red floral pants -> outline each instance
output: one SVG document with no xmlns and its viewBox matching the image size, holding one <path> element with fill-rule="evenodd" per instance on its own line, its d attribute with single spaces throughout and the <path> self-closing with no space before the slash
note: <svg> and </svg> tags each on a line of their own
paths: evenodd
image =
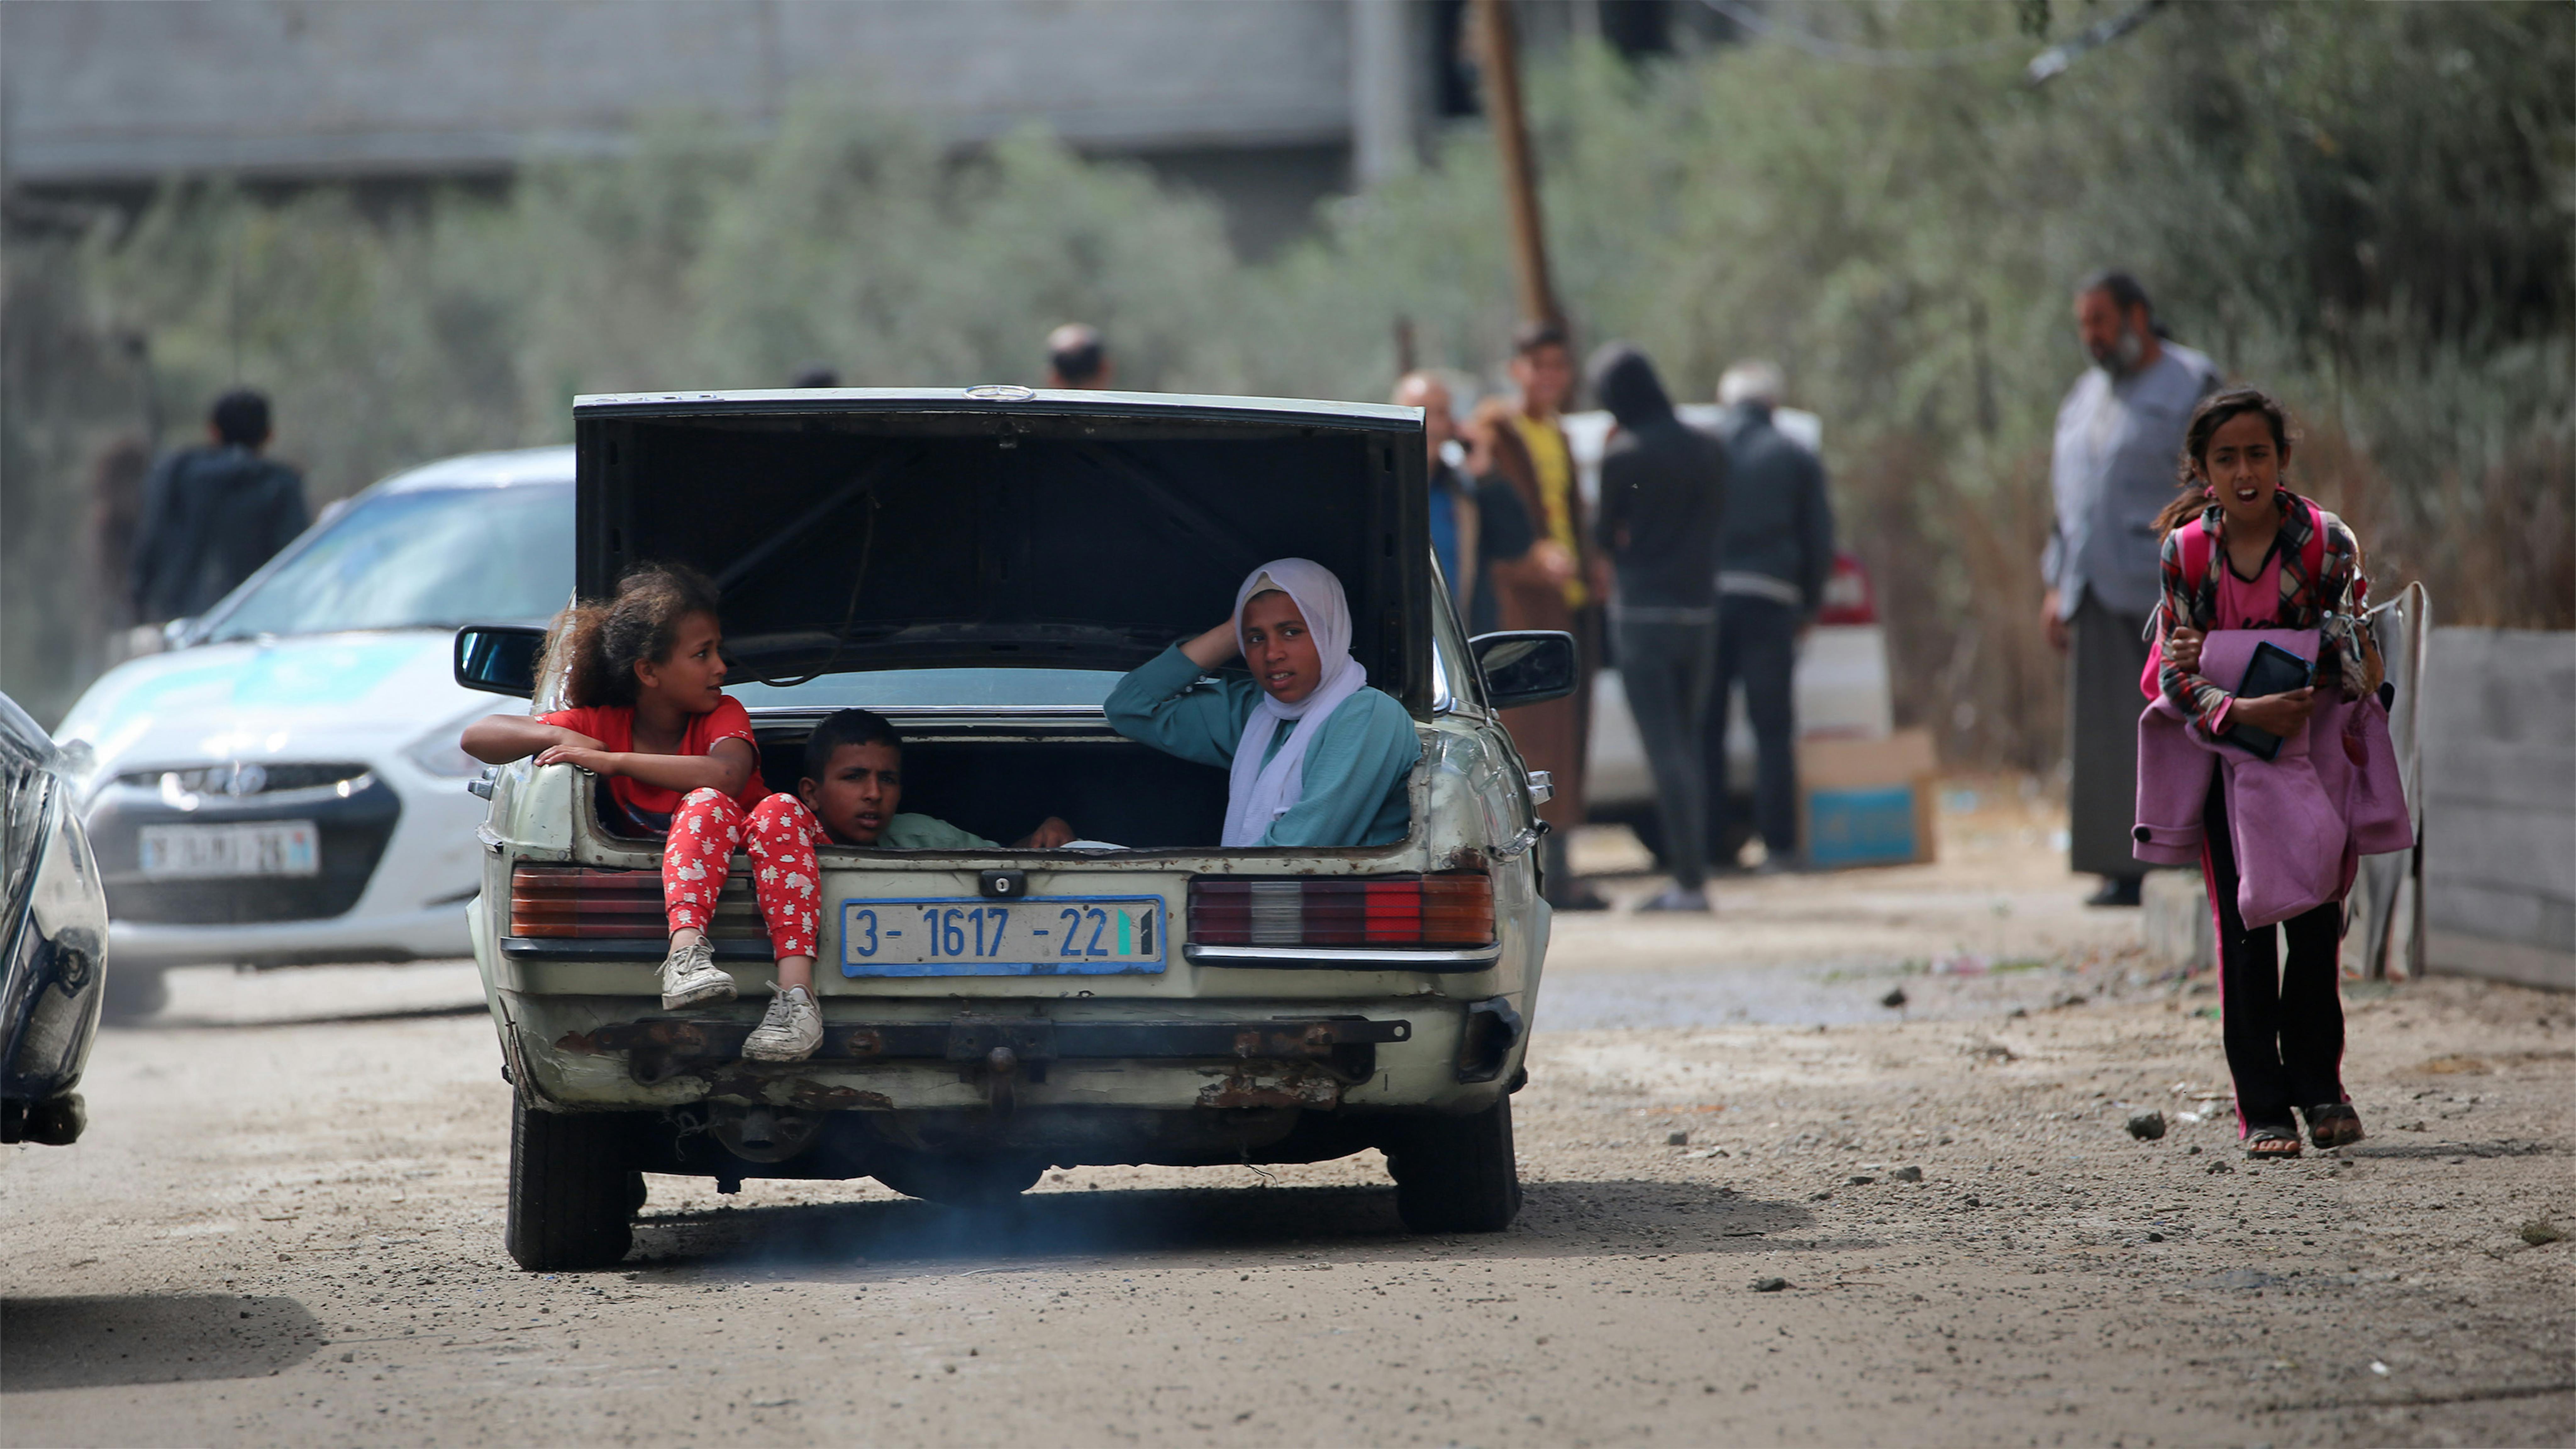
<svg viewBox="0 0 2576 1449">
<path fill-rule="evenodd" d="M 784 793 L 771 794 L 746 814 L 736 799 L 708 787 L 689 793 L 673 816 L 662 868 L 666 912 L 671 929 L 708 930 L 733 854 L 740 849 L 751 857 L 756 898 L 777 957 L 814 956 L 818 945 L 819 875 L 814 847 L 826 837 L 817 820 L 797 798 Z"/>
</svg>

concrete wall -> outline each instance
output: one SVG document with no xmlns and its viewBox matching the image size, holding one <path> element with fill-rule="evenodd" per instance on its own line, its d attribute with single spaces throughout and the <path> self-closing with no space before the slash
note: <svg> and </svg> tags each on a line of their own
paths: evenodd
<svg viewBox="0 0 2576 1449">
<path fill-rule="evenodd" d="M 504 169 L 532 154 L 615 150 L 640 116 L 683 109 L 759 125 L 801 87 L 821 85 L 972 142 L 1035 118 L 1084 146 L 1134 150 L 1346 144 L 1354 132 L 1350 0 L 960 0 L 956 3 L 851 3 L 847 0 L 544 0 L 350 0 L 322 5 L 295 0 L 133 1 L 129 3 L 0 5 L 0 164 L 14 183 L 84 184 L 216 170 L 266 177 L 441 174 Z"/>
<path fill-rule="evenodd" d="M 2576 991 L 2576 633 L 2438 627 L 2432 635 L 2424 697 L 2426 955 L 2431 968 Z"/>
</svg>

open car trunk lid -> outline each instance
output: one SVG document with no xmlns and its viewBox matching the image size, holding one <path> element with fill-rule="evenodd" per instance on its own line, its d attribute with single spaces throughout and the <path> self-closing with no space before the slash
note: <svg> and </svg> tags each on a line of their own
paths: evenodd
<svg viewBox="0 0 2576 1449">
<path fill-rule="evenodd" d="M 1301 555 L 1333 569 L 1353 609 L 1353 651 L 1376 686 L 1427 718 L 1432 687 L 1425 457 L 1417 409 L 1286 400 L 979 387 L 612 395 L 577 399 L 577 587 L 585 597 L 606 597 L 623 571 L 647 561 L 691 564 L 719 583 L 735 677 L 787 682 L 816 674 L 891 668 L 1028 666 L 1127 670 L 1226 616 L 1244 575 L 1270 558 Z"/>
</svg>

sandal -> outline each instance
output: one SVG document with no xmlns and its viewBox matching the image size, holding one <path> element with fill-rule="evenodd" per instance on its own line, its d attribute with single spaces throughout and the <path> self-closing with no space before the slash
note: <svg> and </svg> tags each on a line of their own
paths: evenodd
<svg viewBox="0 0 2576 1449">
<path fill-rule="evenodd" d="M 2296 1158 L 2301 1155 L 2302 1146 L 2295 1126 L 2263 1126 L 2251 1129 L 2245 1150 L 2247 1158 L 2258 1160 L 2283 1160 Z"/>
<path fill-rule="evenodd" d="M 2320 1149 L 2331 1149 L 2362 1140 L 2366 1135 L 2356 1109 L 2348 1103 L 2327 1103 L 2310 1108 L 2305 1113 L 2311 1142 Z"/>
</svg>

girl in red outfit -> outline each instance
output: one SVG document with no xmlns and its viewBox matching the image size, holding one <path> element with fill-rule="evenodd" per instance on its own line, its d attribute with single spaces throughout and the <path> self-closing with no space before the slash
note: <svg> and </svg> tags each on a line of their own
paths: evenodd
<svg viewBox="0 0 2576 1449">
<path fill-rule="evenodd" d="M 736 996 L 734 979 L 715 965 L 707 932 L 735 850 L 746 849 L 753 859 L 755 890 L 777 959 L 776 993 L 767 1014 L 745 1043 L 745 1055 L 760 1060 L 801 1060 L 821 1043 L 821 1017 L 810 988 L 818 927 L 818 873 L 812 844 L 820 829 L 794 796 L 768 793 L 760 775 L 756 740 L 746 711 L 720 689 L 726 675 L 714 585 L 690 569 L 647 565 L 627 575 L 608 604 L 578 604 L 558 618 L 547 645 L 546 666 L 561 668 L 568 708 L 536 717 L 494 715 L 469 726 L 459 743 L 469 755 L 495 765 L 533 755 L 539 767 L 565 763 L 607 779 L 612 801 L 642 829 L 667 832 L 662 877 L 671 944 L 662 969 L 662 1006 L 669 1011 Z"/>
</svg>

